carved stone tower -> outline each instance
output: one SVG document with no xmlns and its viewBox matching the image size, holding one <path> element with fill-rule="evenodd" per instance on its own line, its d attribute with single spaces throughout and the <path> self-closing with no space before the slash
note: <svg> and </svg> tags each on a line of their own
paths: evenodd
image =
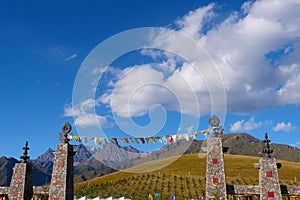
<svg viewBox="0 0 300 200">
<path fill-rule="evenodd" d="M 26 144 L 23 148 L 24 151 L 23 156 L 19 157 L 22 159 L 21 162 L 16 164 L 13 169 L 13 175 L 11 181 L 10 188 L 9 186 L 8 196 L 10 200 L 29 200 L 32 198 L 33 192 L 33 184 L 32 179 L 33 181 L 33 168 L 31 164 L 27 163 L 27 161 L 30 157 L 28 155 L 28 149 L 29 151 L 28 145 L 28 141 L 26 141 Z"/>
<path fill-rule="evenodd" d="M 223 200 L 227 198 L 226 191 L 226 183 L 224 165 L 224 160 L 222 142 L 220 135 L 224 134 L 223 133 L 223 127 L 219 125 L 220 121 L 219 118 L 214 115 L 209 119 L 209 123 L 212 127 L 213 132 L 212 133 L 212 137 L 208 139 L 207 140 L 207 151 L 206 174 L 206 199 L 221 199 Z"/>
<path fill-rule="evenodd" d="M 270 140 L 268 139 L 268 135 L 266 132 L 265 136 L 265 140 L 263 141 L 264 145 L 262 155 L 263 156 L 260 160 L 258 167 L 260 169 L 259 174 L 260 197 L 261 200 L 273 199 L 276 200 L 281 200 L 282 198 L 278 175 L 278 170 L 281 166 L 281 164 L 276 162 L 274 157 L 273 159 L 271 155 L 274 151 L 270 149 L 270 144 L 269 146 Z"/>
<path fill-rule="evenodd" d="M 54 159 L 52 174 L 49 193 L 49 200 L 74 200 L 74 182 L 73 178 L 74 174 L 73 157 L 75 153 L 73 151 L 73 146 L 68 143 L 69 140 L 67 135 L 71 132 L 71 128 L 70 124 L 66 123 L 62 129 L 61 139 L 63 143 L 56 146 L 56 150 L 54 153 L 55 158 Z"/>
</svg>

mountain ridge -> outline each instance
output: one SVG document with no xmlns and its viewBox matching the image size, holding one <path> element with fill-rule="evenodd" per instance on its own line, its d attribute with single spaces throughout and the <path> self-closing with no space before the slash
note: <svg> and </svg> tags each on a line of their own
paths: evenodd
<svg viewBox="0 0 300 200">
<path fill-rule="evenodd" d="M 176 153 L 185 154 L 193 154 L 203 152 L 203 146 L 205 146 L 205 140 L 195 140 L 190 143 L 185 140 L 182 140 L 177 142 L 163 146 L 161 149 L 151 152 L 143 152 L 136 149 L 134 147 L 128 146 L 123 147 L 110 144 L 106 147 L 102 153 L 105 156 L 109 156 L 117 161 L 120 159 L 118 166 L 122 169 L 128 168 L 150 160 L 156 160 L 160 158 L 172 156 Z M 117 170 L 111 168 L 102 163 L 92 155 L 96 154 L 101 155 L 96 149 L 88 149 L 90 148 L 83 145 L 74 145 L 74 150 L 76 153 L 74 157 L 74 178 L 75 182 L 79 182 L 87 180 L 110 173 L 117 171 Z M 228 148 L 226 154 L 253 156 L 258 156 L 262 148 L 262 140 L 256 138 L 246 133 L 235 133 L 233 134 L 223 134 L 221 137 L 223 142 L 223 146 Z M 50 148 L 35 159 L 28 162 L 34 165 L 34 185 L 41 185 L 49 183 L 51 176 L 54 156 L 53 153 L 55 151 Z M 288 145 L 271 143 L 270 147 L 274 150 L 273 156 L 277 159 L 296 162 L 300 162 L 300 149 Z M 6 186 L 9 185 L 12 174 L 12 169 L 15 164 L 20 162 L 14 158 L 0 157 L 0 173 L 1 177 L 0 185 Z M 112 156 L 118 151 L 118 148 L 125 151 L 121 156 Z M 126 157 L 126 151 L 130 151 L 132 152 L 131 157 Z M 101 157 L 100 160 L 107 158 L 108 157 Z"/>
</svg>

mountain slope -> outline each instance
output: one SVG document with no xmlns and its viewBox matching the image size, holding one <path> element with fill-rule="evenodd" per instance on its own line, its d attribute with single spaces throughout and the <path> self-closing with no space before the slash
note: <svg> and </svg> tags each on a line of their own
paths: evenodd
<svg viewBox="0 0 300 200">
<path fill-rule="evenodd" d="M 14 166 L 18 161 L 16 159 L 12 158 L 0 157 L 0 177 L 1 177 L 0 181 L 0 185 L 3 186 L 8 186 L 10 184 L 12 175 L 13 174 L 13 170 L 12 170 Z"/>
<path fill-rule="evenodd" d="M 13 167 L 14 167 L 16 163 L 20 163 L 19 161 L 14 158 L 12 158 L 0 157 L 0 178 L 1 176 L 0 182 L 0 186 L 9 186 L 11 181 L 11 178 L 13 174 Z M 42 171 L 44 170 L 40 170 L 38 167 L 34 166 L 33 180 L 33 184 L 36 185 L 41 185 L 45 184 L 45 181 L 51 177 Z"/>
<path fill-rule="evenodd" d="M 228 147 L 226 154 L 240 155 L 253 156 L 259 156 L 262 149 L 262 140 L 257 139 L 250 135 L 245 133 L 238 133 L 236 134 L 225 134 L 221 136 L 223 144 L 223 147 Z M 277 159 L 295 162 L 300 162 L 300 149 L 288 145 L 282 144 L 278 144 L 272 143 L 270 146 L 274 151 L 272 155 L 274 157 Z M 194 140 L 190 146 L 184 154 L 189 154 L 202 152 L 201 148 L 204 141 Z"/>
<path fill-rule="evenodd" d="M 186 199 L 197 198 L 200 193 L 204 194 L 205 185 L 206 157 L 198 154 L 188 154 L 182 156 L 168 166 L 156 171 L 145 173 L 137 173 L 145 168 L 149 168 L 150 169 L 165 162 L 168 158 L 147 162 L 135 167 L 131 170 L 137 172 L 133 173 L 117 172 L 80 183 L 75 184 L 75 194 L 78 196 L 87 196 L 94 197 L 98 196 L 105 197 L 114 196 L 118 197 L 123 196 L 130 196 L 132 193 L 136 199 L 146 199 L 149 193 L 159 192 L 161 199 L 167 199 L 174 193 L 178 199 Z M 234 155 L 225 154 L 225 171 L 227 184 L 232 185 L 258 185 L 259 171 L 252 164 L 259 162 L 259 157 Z M 300 185 L 300 163 L 277 160 L 282 163 L 282 167 L 279 171 L 280 184 Z"/>
</svg>

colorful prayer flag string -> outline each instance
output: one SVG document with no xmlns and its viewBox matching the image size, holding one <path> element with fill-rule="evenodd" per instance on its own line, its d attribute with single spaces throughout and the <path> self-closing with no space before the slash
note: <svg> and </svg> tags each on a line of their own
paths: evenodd
<svg viewBox="0 0 300 200">
<path fill-rule="evenodd" d="M 162 136 L 139 137 L 139 138 L 132 137 L 116 138 L 117 137 L 112 138 L 108 138 L 89 136 L 70 136 L 69 139 L 74 141 L 75 142 L 82 142 L 87 144 L 88 140 L 93 141 L 96 145 L 100 145 L 109 142 L 119 145 L 119 142 L 124 142 L 127 144 L 133 143 L 140 144 L 150 144 L 150 140 L 154 145 L 158 142 L 166 144 L 171 144 L 180 140 L 184 139 L 188 141 L 191 139 L 195 139 L 197 136 L 199 131 L 205 135 L 209 135 L 209 129 L 204 130 L 192 132 L 193 133 L 183 133 L 170 135 Z"/>
</svg>

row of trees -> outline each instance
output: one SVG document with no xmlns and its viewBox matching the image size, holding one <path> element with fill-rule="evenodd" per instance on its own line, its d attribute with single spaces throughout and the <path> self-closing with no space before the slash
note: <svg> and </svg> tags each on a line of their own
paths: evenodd
<svg viewBox="0 0 300 200">
<path fill-rule="evenodd" d="M 205 189 L 205 179 L 201 179 L 195 176 L 180 176 L 167 174 L 163 173 L 158 175 L 154 173 L 134 175 L 130 177 L 124 178 L 114 181 L 92 184 L 88 185 L 84 185 L 76 190 L 75 193 L 76 196 L 84 196 L 95 197 L 99 196 L 104 197 L 115 196 L 113 197 L 128 196 L 133 195 L 137 199 L 147 199 L 148 195 L 151 194 L 158 193 L 159 195 L 156 199 L 166 199 L 174 194 L 179 199 L 188 199 L 197 198 L 200 193 L 204 195 Z"/>
</svg>

